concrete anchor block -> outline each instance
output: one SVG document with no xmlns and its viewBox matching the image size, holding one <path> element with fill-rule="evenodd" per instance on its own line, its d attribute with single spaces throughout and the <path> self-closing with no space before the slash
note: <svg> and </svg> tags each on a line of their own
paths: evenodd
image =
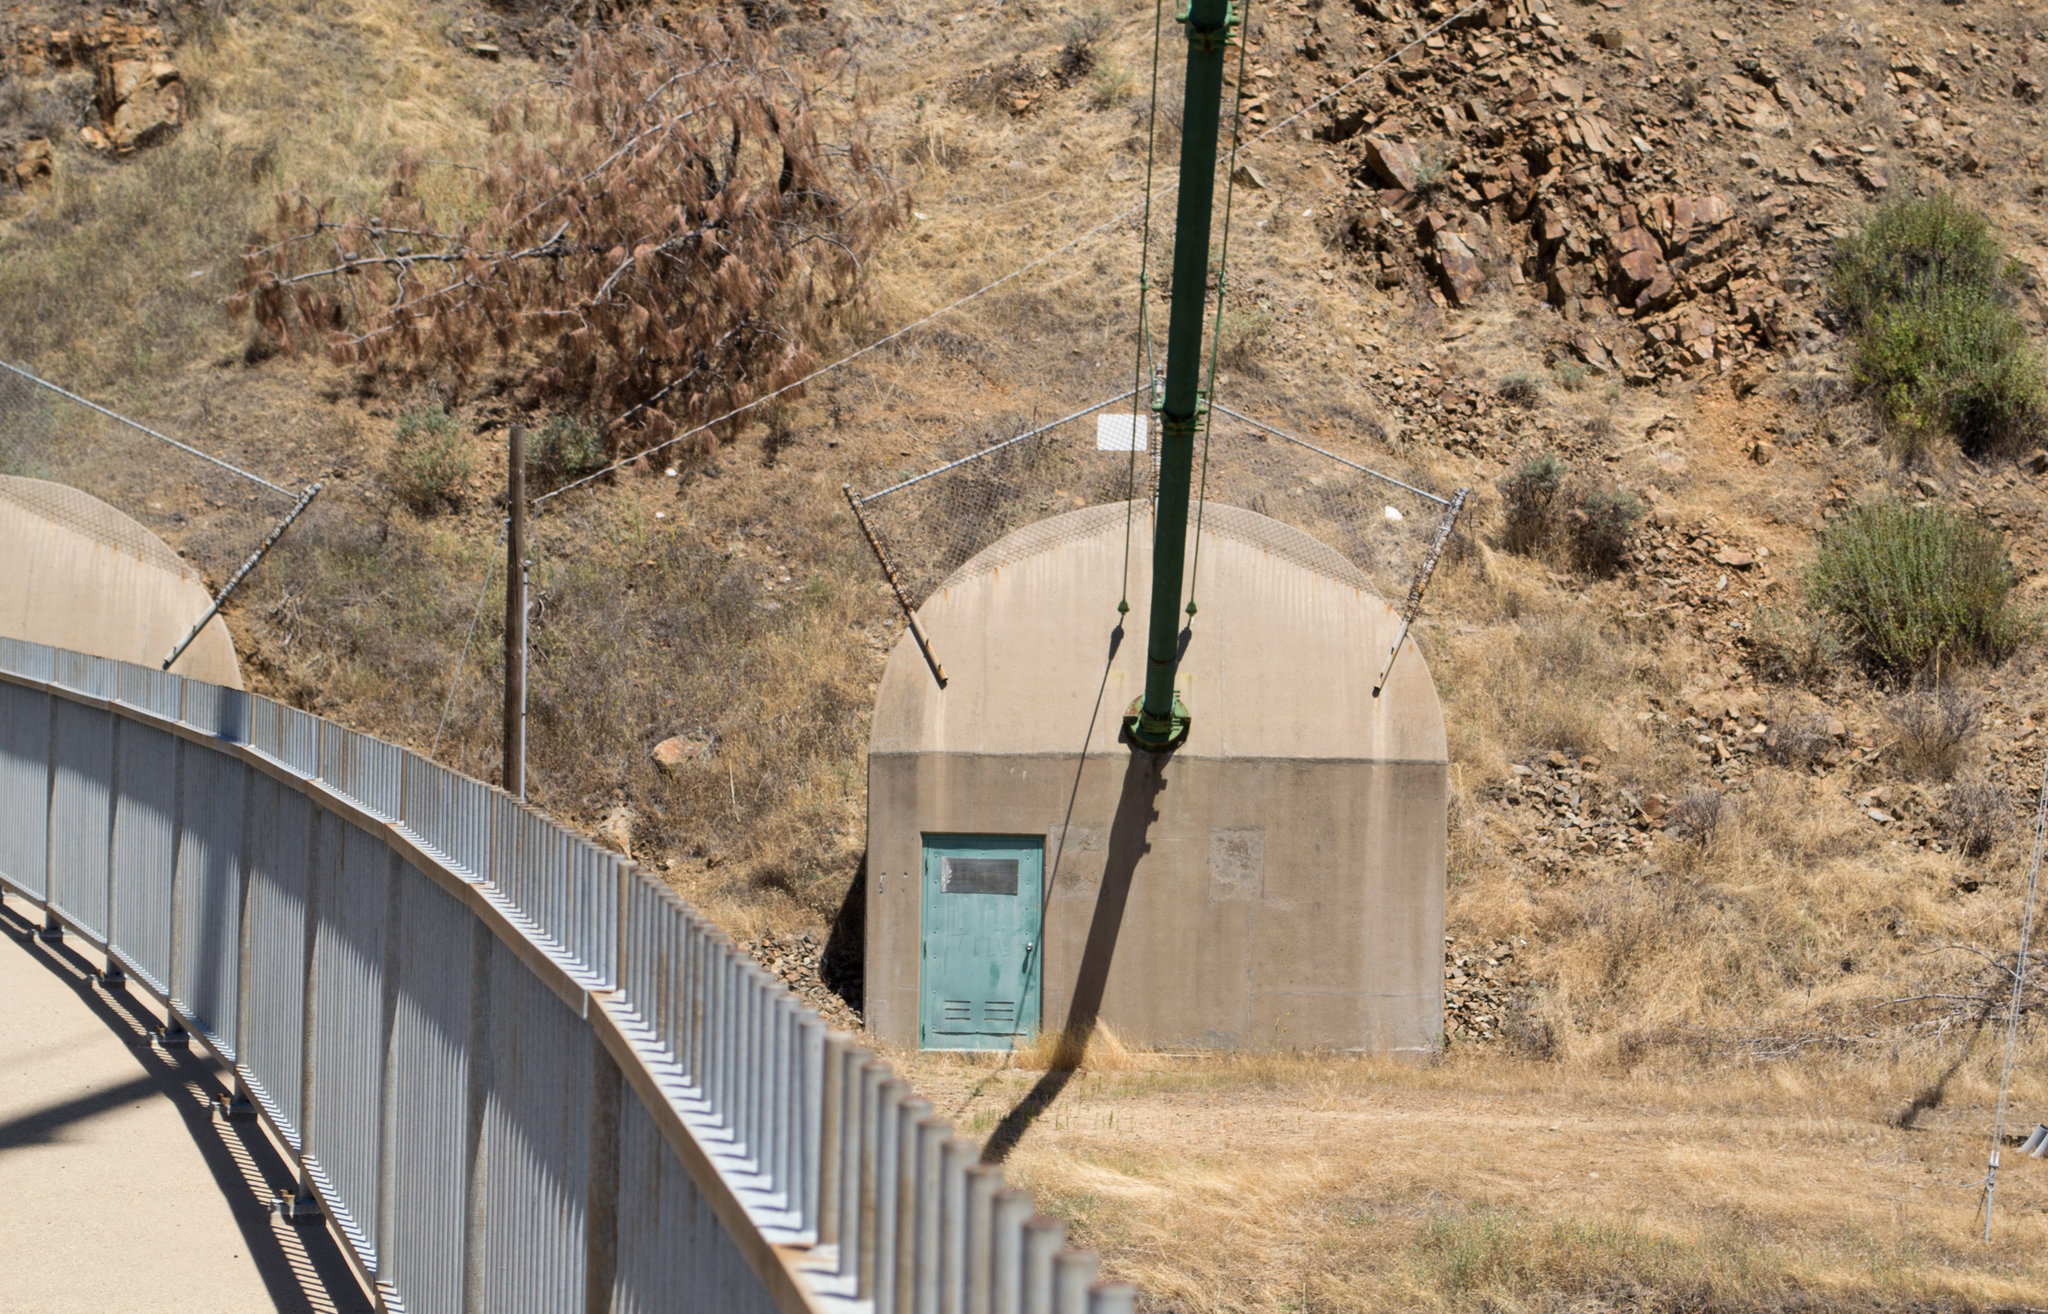
<svg viewBox="0 0 2048 1314">
<path fill-rule="evenodd" d="M 297 1192 L 290 1190 L 280 1190 L 272 1202 L 272 1211 L 279 1220 L 293 1223 L 309 1220 L 318 1220 L 324 1216 L 318 1197 L 302 1186 Z"/>
</svg>

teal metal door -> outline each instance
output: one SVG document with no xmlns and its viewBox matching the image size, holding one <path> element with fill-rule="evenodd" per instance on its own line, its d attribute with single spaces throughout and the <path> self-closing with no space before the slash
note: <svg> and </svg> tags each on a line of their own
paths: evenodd
<svg viewBox="0 0 2048 1314">
<path fill-rule="evenodd" d="M 927 834 L 923 840 L 923 951 L 921 969 L 920 1044 L 925 1049 L 1009 1049 L 1038 1030 L 1041 903 L 1044 843 L 1041 836 L 961 835 Z"/>
</svg>

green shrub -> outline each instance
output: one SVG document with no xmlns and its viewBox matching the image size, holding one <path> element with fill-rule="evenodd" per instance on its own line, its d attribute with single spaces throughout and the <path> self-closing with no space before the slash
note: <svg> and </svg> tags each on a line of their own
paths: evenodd
<svg viewBox="0 0 2048 1314">
<path fill-rule="evenodd" d="M 1276 316 L 1261 307 L 1254 306 L 1243 310 L 1226 307 L 1221 313 L 1217 333 L 1217 355 L 1220 363 L 1255 377 L 1262 375 L 1261 362 L 1277 324 Z"/>
<path fill-rule="evenodd" d="M 1556 538 L 1562 517 L 1561 493 L 1570 468 L 1554 454 L 1544 453 L 1527 461 L 1500 483 L 1504 513 L 1502 545 L 1506 550 L 1526 555 L 1535 555 L 1550 546 Z"/>
<path fill-rule="evenodd" d="M 1944 193 L 1928 197 L 1903 199 L 1878 208 L 1858 231 L 1839 241 L 1833 261 L 1832 293 L 1853 327 L 1861 327 L 1881 310 L 1920 298 L 1929 287 L 1960 287 L 1991 290 L 2008 276 L 2006 257 L 1985 216 Z"/>
<path fill-rule="evenodd" d="M 600 468 L 606 462 L 603 436 L 596 428 L 573 416 L 555 414 L 537 430 L 529 434 L 526 453 L 529 476 L 536 492 L 548 491 Z"/>
<path fill-rule="evenodd" d="M 1972 290 L 1937 289 L 1921 300 L 1876 311 L 1859 335 L 1855 378 L 1876 397 L 1896 451 L 1910 461 L 1924 453 L 1932 435 L 1949 433 L 1971 455 L 2012 455 L 2023 449 L 2040 431 L 2044 407 L 2044 383 L 2040 361 L 2033 355 L 2026 331 L 2009 305 Z"/>
<path fill-rule="evenodd" d="M 432 514 L 445 506 L 457 506 L 474 469 L 470 454 L 460 437 L 454 419 L 438 407 L 405 412 L 399 419 L 388 475 L 391 488 L 400 501 L 422 515 Z"/>
<path fill-rule="evenodd" d="M 1852 648 L 1872 675 L 1902 681 L 1942 660 L 1959 663 L 2002 660 L 2033 632 L 2033 619 L 2017 612 L 2010 597 L 2017 581 L 2000 535 L 1981 523 L 1936 505 L 1908 506 L 1887 498 L 1854 507 L 1823 533 L 1817 560 L 1807 576 L 1807 591 L 1813 604 L 1839 621 Z"/>
<path fill-rule="evenodd" d="M 1876 402 L 1896 454 L 1909 463 L 1923 456 L 1934 437 L 1947 434 L 1971 455 L 2013 454 L 2036 436 L 2048 411 L 2048 378 L 2013 307 L 2013 292 L 2023 273 L 2007 256 L 1985 217 L 1946 194 L 1896 201 L 1877 210 L 1858 232 L 1842 240 L 1833 260 L 1832 291 L 1856 342 L 1855 380 Z"/>
<path fill-rule="evenodd" d="M 1127 67 L 1113 60 L 1097 63 L 1091 75 L 1089 102 L 1092 108 L 1099 111 L 1107 111 L 1130 100 L 1134 84 L 1133 75 Z"/>
<path fill-rule="evenodd" d="M 1574 565 L 1583 572 L 1603 578 L 1616 573 L 1626 555 L 1630 539 L 1643 513 L 1643 503 L 1633 494 L 1610 488 L 1592 488 L 1584 494 L 1572 519 L 1571 550 Z"/>
</svg>

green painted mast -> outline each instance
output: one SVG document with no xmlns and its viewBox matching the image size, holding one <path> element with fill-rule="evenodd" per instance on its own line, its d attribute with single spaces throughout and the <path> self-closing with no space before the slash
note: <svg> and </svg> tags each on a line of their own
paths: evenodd
<svg viewBox="0 0 2048 1314">
<path fill-rule="evenodd" d="M 1126 719 L 1132 738 L 1143 747 L 1161 751 L 1175 747 L 1186 737 L 1190 715 L 1176 692 L 1181 602 L 1195 439 L 1207 404 L 1200 390 L 1213 193 L 1226 48 L 1236 19 L 1230 0 L 1189 0 L 1180 18 L 1188 40 L 1164 396 L 1155 404 L 1161 415 L 1162 448 L 1157 501 L 1145 692 Z"/>
</svg>

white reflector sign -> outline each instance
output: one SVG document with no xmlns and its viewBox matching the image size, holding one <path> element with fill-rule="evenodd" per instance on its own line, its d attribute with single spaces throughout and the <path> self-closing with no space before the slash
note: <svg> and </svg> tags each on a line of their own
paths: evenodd
<svg viewBox="0 0 2048 1314">
<path fill-rule="evenodd" d="M 1104 451 L 1146 451 L 1150 417 L 1124 413 L 1097 415 L 1097 449 Z"/>
</svg>

